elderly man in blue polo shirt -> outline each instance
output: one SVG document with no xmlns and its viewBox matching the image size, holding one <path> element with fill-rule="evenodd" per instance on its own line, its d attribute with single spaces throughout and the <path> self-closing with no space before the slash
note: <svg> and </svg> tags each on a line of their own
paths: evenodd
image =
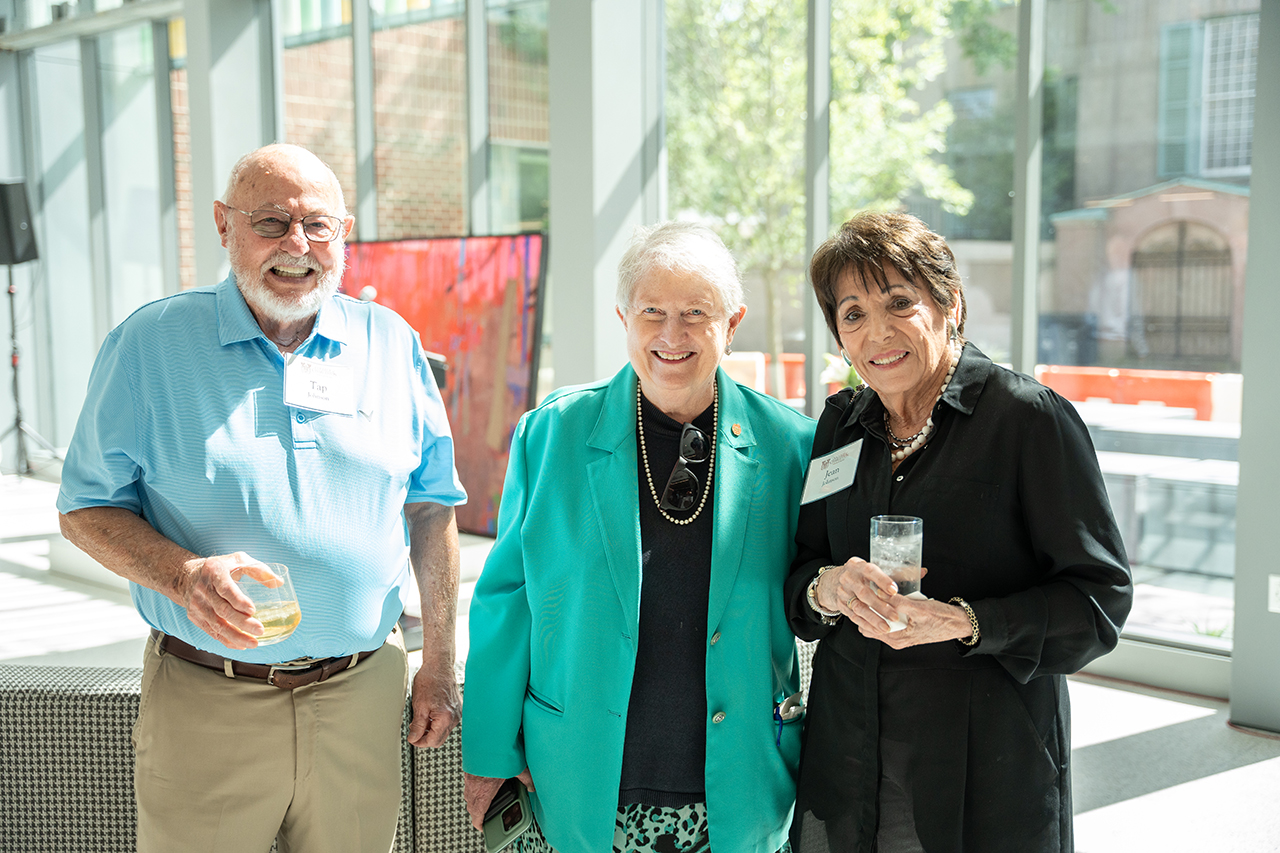
<svg viewBox="0 0 1280 853">
<path fill-rule="evenodd" d="M 407 676 L 406 655 L 396 629 L 412 570 L 423 600 L 424 663 L 413 679 L 411 742 L 420 747 L 442 745 L 460 714 L 453 664 L 459 545 L 453 507 L 466 499 L 453 465 L 453 443 L 440 396 L 414 331 L 391 310 L 336 295 L 343 269 L 343 242 L 353 227 L 336 177 L 318 158 L 297 146 L 271 145 L 241 158 L 213 214 L 233 271 L 220 285 L 183 292 L 144 306 L 113 331 L 102 345 L 67 458 L 58 505 L 65 536 L 129 582 L 135 606 L 153 630 L 145 651 L 141 706 L 134 732 L 139 851 L 265 851 L 278 833 L 284 850 L 385 853 L 393 843 L 400 797 L 400 731 Z M 233 578 L 268 575 L 267 562 L 287 565 L 303 615 L 295 633 L 275 644 L 258 646 L 264 628 Z"/>
</svg>

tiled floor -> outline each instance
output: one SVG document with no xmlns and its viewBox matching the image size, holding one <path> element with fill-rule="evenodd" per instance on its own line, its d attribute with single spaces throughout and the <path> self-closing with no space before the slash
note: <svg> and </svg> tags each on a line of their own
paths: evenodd
<svg viewBox="0 0 1280 853">
<path fill-rule="evenodd" d="M 10 558 L 0 562 L 0 658 L 0 663 L 53 663 L 64 659 L 77 665 L 85 664 L 81 651 L 103 659 L 103 665 L 117 665 L 114 654 L 103 655 L 100 648 L 136 644 L 140 652 L 145 626 L 130 603 L 127 594 L 75 584 L 59 584 L 34 573 L 15 571 L 11 546 L 0 550 Z"/>
<path fill-rule="evenodd" d="M 1070 680 L 1073 726 L 1073 788 L 1077 853 L 1275 853 L 1280 850 L 1280 811 L 1274 803 L 1280 787 L 1280 737 L 1246 733 L 1230 727 L 1226 703 L 1111 683 L 1087 677 L 1077 677 Z"/>
<path fill-rule="evenodd" d="M 1274 806 L 1280 788 L 1280 738 L 1241 732 L 1230 727 L 1225 703 L 1083 676 L 1070 679 L 1073 708 L 1073 782 L 1077 853 L 1220 853 L 1277 853 L 1280 849 L 1280 810 Z M 0 663 L 138 667 L 146 629 L 123 590 L 50 573 L 47 541 L 20 534 L 24 524 L 31 530 L 57 529 L 49 484 L 31 486 L 0 477 Z M 458 659 L 466 658 L 466 604 L 492 541 L 464 535 Z"/>
</svg>

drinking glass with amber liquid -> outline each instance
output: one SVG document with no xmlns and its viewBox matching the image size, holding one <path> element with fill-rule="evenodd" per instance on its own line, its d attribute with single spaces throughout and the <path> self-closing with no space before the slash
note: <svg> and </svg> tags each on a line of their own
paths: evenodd
<svg viewBox="0 0 1280 853">
<path fill-rule="evenodd" d="M 255 609 L 252 615 L 263 624 L 265 631 L 257 640 L 259 646 L 272 644 L 287 638 L 300 623 L 301 614 L 295 591 L 287 567 L 281 564 L 264 564 L 274 577 L 264 582 L 243 572 L 236 580 L 237 585 L 244 594 L 253 601 Z"/>
</svg>

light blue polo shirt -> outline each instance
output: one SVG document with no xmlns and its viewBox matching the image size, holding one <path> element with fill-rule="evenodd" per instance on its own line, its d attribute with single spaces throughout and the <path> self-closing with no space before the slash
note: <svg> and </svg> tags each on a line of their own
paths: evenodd
<svg viewBox="0 0 1280 853">
<path fill-rule="evenodd" d="M 58 507 L 62 513 L 93 506 L 119 506 L 138 513 L 163 535 L 202 557 L 243 551 L 262 561 L 287 564 L 298 594 L 303 619 L 294 634 L 279 643 L 251 650 L 229 650 L 189 622 L 185 610 L 158 592 L 131 583 L 132 600 L 147 624 L 199 648 L 247 662 L 278 662 L 304 656 L 339 656 L 379 647 L 401 614 L 410 579 L 404 504 L 427 501 L 456 506 L 467 499 L 454 467 L 453 442 L 444 407 L 415 331 L 391 309 L 339 295 L 323 304 L 311 335 L 296 352 L 353 369 L 357 412 L 353 417 L 284 405 L 284 357 L 261 331 L 231 277 L 215 287 L 191 290 L 145 305 L 110 333 L 97 356 L 83 408 L 64 465 Z"/>
</svg>

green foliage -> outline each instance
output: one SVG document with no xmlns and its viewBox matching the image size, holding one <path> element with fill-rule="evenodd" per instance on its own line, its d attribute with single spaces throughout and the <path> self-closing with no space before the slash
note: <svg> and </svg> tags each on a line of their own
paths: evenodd
<svg viewBox="0 0 1280 853">
<path fill-rule="evenodd" d="M 948 131 L 948 159 L 959 182 L 973 190 L 974 203 L 966 215 L 947 226 L 947 235 L 961 238 L 1008 241 L 1012 239 L 1012 206 L 1010 202 L 1014 184 L 1014 140 L 1012 131 L 1014 119 L 1011 107 L 1007 104 L 999 107 L 989 116 L 957 120 Z"/>
<path fill-rule="evenodd" d="M 667 100 L 670 207 L 675 215 L 691 213 L 713 221 L 743 267 L 763 276 L 771 311 L 770 340 L 781 340 L 775 311 L 783 293 L 794 292 L 804 266 L 805 206 L 806 0 L 667 0 L 668 79 Z M 948 212 L 964 215 L 974 204 L 974 194 L 958 183 L 944 156 L 954 114 L 945 99 L 924 112 L 914 97 L 945 69 L 944 45 L 958 34 L 962 48 L 989 63 L 1008 63 L 1015 48 L 1012 36 L 989 23 L 997 0 L 842 0 L 831 5 L 831 213 L 837 223 L 861 208 L 896 208 L 913 192 L 939 201 Z"/>
<path fill-rule="evenodd" d="M 1044 80 L 1044 99 L 1042 165 L 1042 187 L 1041 220 L 1044 231 L 1042 236 L 1047 239 L 1051 237 L 1050 215 L 1070 209 L 1076 205 L 1075 194 L 1076 134 L 1078 77 L 1064 76 L 1058 68 L 1046 69 Z"/>
<path fill-rule="evenodd" d="M 488 13 L 490 24 L 495 26 L 499 43 L 512 51 L 522 60 L 537 65 L 546 65 L 548 60 L 547 39 L 547 8 L 538 5 L 512 7 L 500 10 L 492 10 Z"/>
<path fill-rule="evenodd" d="M 829 353 L 824 353 L 825 367 L 819 378 L 821 382 L 828 384 L 836 384 L 840 387 L 850 387 L 855 388 L 862 384 L 861 379 L 855 368 L 845 363 L 842 356 L 833 355 Z"/>
<path fill-rule="evenodd" d="M 668 7 L 668 144 L 673 208 L 722 218 L 734 233 L 726 234 L 746 266 L 777 271 L 803 251 L 806 4 L 801 0 L 670 0 Z M 943 45 L 953 32 L 948 17 L 954 4 L 965 8 L 966 21 L 978 19 L 975 0 L 958 4 L 941 0 L 846 0 L 832 6 L 831 188 L 833 213 L 838 220 L 863 207 L 894 207 L 914 189 L 943 202 L 946 209 L 963 213 L 973 202 L 938 156 L 945 150 L 946 129 L 954 118 L 948 104 L 941 102 L 923 114 L 912 96 L 945 68 Z"/>
<path fill-rule="evenodd" d="M 945 151 L 946 130 L 954 118 L 950 105 L 943 101 L 923 113 L 915 99 L 919 90 L 945 70 L 944 44 L 953 34 L 948 18 L 951 3 L 939 0 L 888 3 L 883 0 L 857 0 L 832 5 L 831 187 L 833 220 L 840 221 L 863 208 L 895 208 L 913 190 L 942 202 L 945 209 L 964 213 L 972 203 L 972 195 L 957 183 L 939 155 Z"/>
<path fill-rule="evenodd" d="M 667 104 L 669 180 L 672 212 L 694 212 L 723 222 L 722 235 L 743 266 L 773 273 L 802 253 L 804 238 L 805 3 L 801 0 L 704 2 L 700 0 L 669 0 L 667 14 L 668 62 Z"/>
<path fill-rule="evenodd" d="M 1228 620 L 1226 624 L 1219 627 L 1210 627 L 1207 623 L 1204 627 L 1198 623 L 1192 622 L 1192 629 L 1194 634 L 1202 636 L 1220 638 L 1230 638 L 1231 634 L 1231 620 Z"/>
<path fill-rule="evenodd" d="M 1006 69 L 1012 67 L 1016 61 L 1017 47 L 1015 35 L 995 25 L 991 19 L 994 4 L 989 0 L 955 0 L 952 5 L 951 19 L 956 30 L 959 43 L 966 58 L 970 60 L 979 75 L 984 75 L 997 66 Z"/>
<path fill-rule="evenodd" d="M 1014 186 L 1014 112 L 1012 103 L 1001 103 L 990 116 L 959 119 L 949 128 L 947 160 L 960 184 L 973 190 L 975 201 L 966 215 L 947 224 L 947 234 L 951 237 L 1005 241 L 1012 240 L 1012 206 L 1009 201 Z M 1050 238 L 1050 216 L 1074 206 L 1075 156 L 1076 79 L 1052 68 L 1045 71 L 1041 192 L 1043 238 Z"/>
</svg>

